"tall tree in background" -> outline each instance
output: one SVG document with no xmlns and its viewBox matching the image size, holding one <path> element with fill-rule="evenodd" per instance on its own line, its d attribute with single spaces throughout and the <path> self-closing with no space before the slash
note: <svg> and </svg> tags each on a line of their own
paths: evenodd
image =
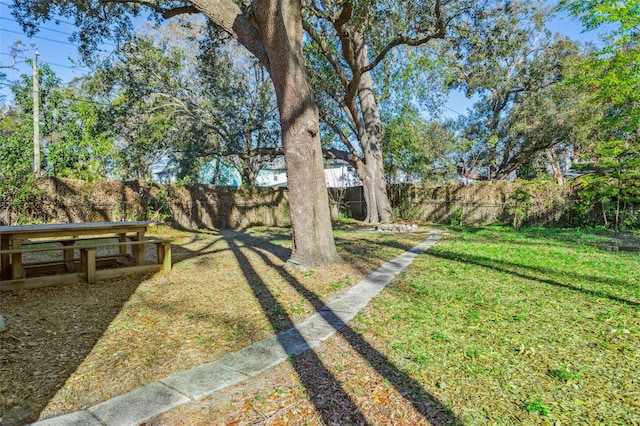
<svg viewBox="0 0 640 426">
<path fill-rule="evenodd" d="M 15 109 L 10 109 L 1 113 L 0 120 L 0 182 L 0 203 L 5 207 L 0 216 L 0 222 L 4 224 L 11 224 L 12 210 L 21 211 L 22 206 L 26 205 L 36 188 L 33 170 L 33 145 L 32 141 L 33 133 L 33 120 L 25 120 L 25 116 Z"/>
<path fill-rule="evenodd" d="M 123 179 L 147 179 L 151 177 L 151 170 L 162 166 L 180 146 L 180 141 L 188 141 L 197 145 L 205 145 L 206 133 L 200 124 L 206 122 L 206 118 L 199 120 L 183 112 L 191 98 L 190 93 L 192 74 L 185 70 L 185 52 L 178 46 L 156 45 L 150 36 L 134 38 L 123 46 L 118 53 L 102 63 L 87 85 L 91 93 L 102 102 L 109 105 L 109 124 L 118 139 L 117 153 L 118 163 L 116 174 Z M 192 170 L 188 167 L 177 171 L 179 178 L 188 175 Z M 195 164 L 198 158 L 192 158 Z"/>
<path fill-rule="evenodd" d="M 328 150 L 328 156 L 345 160 L 352 164 L 363 184 L 368 222 L 393 221 L 393 212 L 387 195 L 384 168 L 383 135 L 383 124 L 378 104 L 379 98 L 376 93 L 373 73 L 376 68 L 388 68 L 380 71 L 380 77 L 394 67 L 394 56 L 399 48 L 425 45 L 433 40 L 444 38 L 449 25 L 471 8 L 471 3 L 452 0 L 420 1 L 406 1 L 338 2 L 317 0 L 311 1 L 305 11 L 304 27 L 313 43 L 308 48 L 310 66 L 313 70 L 315 84 L 322 95 L 322 119 L 336 135 L 341 147 Z"/>
<path fill-rule="evenodd" d="M 202 13 L 213 24 L 221 28 L 253 54 L 268 71 L 274 84 L 280 117 L 284 154 L 288 172 L 290 210 L 293 232 L 293 248 L 289 264 L 310 267 L 327 265 L 339 260 L 333 237 L 323 167 L 323 159 L 319 135 L 319 116 L 307 77 L 302 49 L 302 4 L 296 0 L 255 0 L 247 4 L 239 5 L 230 0 L 195 0 L 183 2 L 165 1 L 154 2 L 113 0 L 64 0 L 53 2 L 46 0 L 13 0 L 13 14 L 29 34 L 35 33 L 39 22 L 51 19 L 56 15 L 74 19 L 80 30 L 75 36 L 83 43 L 85 54 L 103 38 L 111 36 L 122 40 L 131 31 L 132 19 L 140 13 L 141 6 L 153 11 L 156 17 L 166 19 L 182 14 Z"/>
<path fill-rule="evenodd" d="M 217 98 L 220 103 L 220 93 L 227 91 L 233 92 L 227 105 L 219 105 L 211 127 L 222 141 L 222 148 L 209 154 L 224 158 L 227 163 L 233 165 L 241 175 L 244 185 L 253 186 L 259 171 L 265 164 L 273 160 L 275 155 L 282 154 L 281 136 L 278 124 L 278 112 L 273 85 L 262 66 L 238 47 L 236 43 L 229 43 L 224 46 L 211 42 L 211 37 L 203 45 L 199 60 L 199 73 L 202 77 L 204 94 L 209 98 Z"/>
<path fill-rule="evenodd" d="M 420 115 L 418 111 L 409 109 L 393 118 L 386 126 L 384 136 L 385 172 L 388 177 L 399 177 L 404 173 L 404 181 L 442 181 L 453 176 L 456 170 L 454 161 L 449 158 L 449 154 L 454 151 L 457 140 L 450 130 L 437 121 L 427 121 Z"/>
<path fill-rule="evenodd" d="M 261 65 L 232 41 L 227 40 L 223 45 L 214 35 L 207 38 L 207 28 L 200 21 L 180 19 L 162 27 L 150 26 L 138 34 L 115 55 L 103 62 L 91 79 L 91 91 L 110 107 L 112 126 L 123 143 L 118 153 L 123 160 L 121 169 L 123 178 L 145 176 L 153 164 L 158 174 L 165 176 L 176 176 L 180 182 L 197 184 L 204 166 L 210 179 L 219 174 L 215 171 L 226 166 L 234 166 L 247 185 L 254 185 L 257 172 L 280 150 L 280 136 L 276 103 L 272 84 Z M 157 136 L 151 138 L 139 134 L 141 123 L 153 119 L 166 125 L 156 126 Z"/>
<path fill-rule="evenodd" d="M 45 173 L 50 176 L 77 178 L 90 181 L 102 178 L 107 174 L 112 146 L 112 140 L 108 131 L 101 126 L 103 106 L 86 99 L 82 96 L 83 92 L 72 86 L 62 87 L 59 79 L 47 64 L 41 64 L 38 75 L 40 100 L 42 106 L 40 119 L 41 135 L 43 146 L 43 165 Z M 0 191 L 1 204 L 20 216 L 38 191 L 33 170 L 33 100 L 32 75 L 22 75 L 12 88 L 13 100 L 11 107 L 0 112 Z M 4 222 L 8 223 L 15 217 L 8 211 L 4 211 Z"/>
<path fill-rule="evenodd" d="M 524 165 L 539 152 L 572 143 L 574 116 L 578 115 L 581 99 L 560 86 L 572 59 L 579 51 L 577 45 L 568 39 L 550 33 L 543 25 L 552 17 L 552 9 L 518 0 L 493 8 L 488 8 L 477 16 L 477 21 L 461 32 L 462 37 L 453 39 L 448 51 L 453 53 L 454 78 L 452 86 L 465 92 L 468 97 L 477 97 L 469 116 L 460 118 L 458 127 L 468 142 L 468 148 L 459 154 L 459 172 L 468 178 L 486 180 L 505 179 Z"/>
<path fill-rule="evenodd" d="M 592 30 L 606 25 L 610 33 L 605 39 L 605 47 L 594 53 L 590 59 L 583 62 L 579 68 L 580 74 L 574 80 L 578 87 L 596 92 L 594 100 L 607 106 L 605 117 L 601 124 L 611 131 L 616 132 L 620 138 L 635 135 L 636 139 L 640 133 L 640 2 L 636 0 L 622 2 L 610 0 L 563 0 L 560 5 L 582 20 L 586 30 Z"/>
</svg>

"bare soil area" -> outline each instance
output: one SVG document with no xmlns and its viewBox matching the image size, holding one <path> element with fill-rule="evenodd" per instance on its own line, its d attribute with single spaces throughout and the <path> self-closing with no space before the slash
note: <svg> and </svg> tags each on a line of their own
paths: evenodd
<svg viewBox="0 0 640 426">
<path fill-rule="evenodd" d="M 372 231 L 356 224 L 344 226 L 335 233 L 340 254 L 346 262 L 321 270 L 287 272 L 282 266 L 290 254 L 290 230 L 278 228 L 257 228 L 242 232 L 183 232 L 161 227 L 156 236 L 174 239 L 172 272 L 133 276 L 84 284 L 0 293 L 0 311 L 8 325 L 8 330 L 0 334 L 0 425 L 17 425 L 82 409 L 175 373 L 216 359 L 290 327 L 312 313 L 325 302 L 332 299 L 383 263 L 425 239 L 427 230 L 409 234 L 386 234 Z M 336 381 L 344 380 L 356 386 L 371 386 L 378 396 L 380 415 L 414 424 L 407 403 L 375 368 L 353 382 L 347 369 L 343 380 L 330 371 L 315 382 L 315 373 L 302 383 L 284 380 L 313 370 L 315 353 L 311 353 L 271 372 L 265 381 L 277 383 L 276 388 L 290 390 L 282 396 L 291 399 L 290 410 L 278 408 L 276 414 L 269 412 L 269 405 L 252 405 L 247 412 L 244 399 L 257 397 L 249 387 L 229 389 L 236 403 L 225 402 L 219 410 L 221 424 L 264 422 L 272 418 L 295 418 L 296 410 L 313 410 L 313 403 L 304 403 L 309 387 L 315 386 L 327 392 L 313 393 L 314 397 L 338 399 Z M 352 344 L 340 349 L 342 335 L 326 351 L 331 357 L 340 357 L 340 350 L 352 351 Z M 387 401 L 399 400 L 396 408 L 383 409 Z M 166 424 L 179 423 L 179 418 L 166 417 Z M 373 362 L 392 369 L 382 358 Z M 207 408 L 193 407 L 188 409 L 211 411 Z M 204 416 L 201 424 L 211 424 Z"/>
</svg>

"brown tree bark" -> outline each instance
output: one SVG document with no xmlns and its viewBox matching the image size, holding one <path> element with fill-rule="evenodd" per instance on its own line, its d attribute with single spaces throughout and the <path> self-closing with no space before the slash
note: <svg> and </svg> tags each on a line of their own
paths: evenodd
<svg viewBox="0 0 640 426">
<path fill-rule="evenodd" d="M 330 218 L 328 195 L 325 182 L 323 157 L 319 135 L 319 115 L 308 81 L 302 49 L 302 21 L 300 0 L 256 0 L 254 4 L 254 21 L 262 36 L 269 60 L 269 71 L 274 84 L 279 109 L 288 184 L 289 200 L 293 233 L 293 253 L 288 262 L 291 266 L 313 267 L 327 265 L 340 260 L 335 247 Z"/>
<path fill-rule="evenodd" d="M 387 194 L 383 160 L 383 150 L 382 146 L 383 136 L 382 122 L 373 90 L 373 81 L 370 70 L 361 74 L 359 82 L 357 94 L 361 109 L 366 137 L 362 138 L 360 142 L 363 152 L 363 158 L 365 165 L 366 180 L 361 178 L 367 204 L 367 213 L 366 222 L 393 222 L 393 211 Z M 362 38 L 356 34 L 353 38 L 357 54 L 356 60 L 359 68 L 364 70 L 369 64 L 367 47 Z"/>
<path fill-rule="evenodd" d="M 302 31 L 301 2 L 297 0 L 255 0 L 245 15 L 233 2 L 226 0 L 195 0 L 194 5 L 214 22 L 233 36 L 259 59 L 268 70 L 275 87 L 280 116 L 284 153 L 287 171 L 290 212 L 293 234 L 293 250 L 288 265 L 303 268 L 326 266 L 340 260 L 335 245 L 331 223 L 328 196 L 325 183 L 323 158 L 318 130 L 319 126 L 318 111 L 308 81 L 302 50 Z"/>
</svg>

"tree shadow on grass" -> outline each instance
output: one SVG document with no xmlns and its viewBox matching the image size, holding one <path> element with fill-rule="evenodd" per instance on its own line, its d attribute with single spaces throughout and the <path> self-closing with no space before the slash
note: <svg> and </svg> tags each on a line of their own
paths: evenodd
<svg viewBox="0 0 640 426">
<path fill-rule="evenodd" d="M 260 257 L 265 264 L 275 269 L 287 283 L 291 286 L 322 315 L 363 359 L 364 359 L 383 377 L 427 420 L 433 424 L 461 424 L 454 414 L 432 395 L 423 389 L 420 384 L 396 367 L 389 359 L 374 348 L 359 334 L 348 325 L 341 321 L 338 315 L 329 309 L 317 294 L 304 286 L 282 267 L 273 263 L 267 254 L 274 248 L 270 241 L 261 240 L 259 245 L 245 245 L 245 250 L 251 250 Z M 329 370 L 314 351 L 310 350 L 305 353 L 306 360 L 292 355 L 289 360 L 320 416 L 326 424 L 369 424 L 364 414 L 338 380 Z M 227 241 L 264 312 L 276 333 L 294 328 L 294 323 L 288 315 L 272 315 L 273 311 L 284 312 L 284 308 L 253 268 L 237 239 L 234 235 L 226 235 Z M 326 400 L 327 388 L 331 391 L 332 399 Z M 247 239 L 242 239 L 242 243 L 247 244 Z M 311 370 L 308 365 L 314 365 Z M 297 338 L 303 337 L 298 334 Z"/>
<path fill-rule="evenodd" d="M 419 241 L 413 242 L 399 234 L 390 234 L 395 237 L 387 240 L 383 239 L 375 241 L 364 239 L 358 240 L 354 240 L 346 238 L 336 237 L 335 240 L 345 258 L 349 260 L 351 265 L 360 273 L 365 274 L 377 268 L 389 259 L 389 253 L 384 250 L 386 248 L 398 250 L 402 252 L 408 251 L 427 238 L 427 234 L 421 235 Z"/>
<path fill-rule="evenodd" d="M 561 282 L 549 276 L 554 274 L 553 271 L 539 267 L 517 264 L 481 256 L 477 256 L 465 254 L 455 253 L 439 249 L 441 250 L 433 250 L 426 253 L 429 256 L 452 261 L 480 266 L 497 272 L 509 274 L 519 278 L 538 282 L 579 292 L 585 294 L 614 301 L 636 307 L 640 306 L 639 302 L 630 300 L 601 291 L 593 290 Z M 601 281 L 599 277 L 593 275 L 581 274 L 573 274 L 571 278 L 582 280 L 588 282 L 597 282 Z M 621 286 L 625 287 L 631 284 L 620 280 L 613 280 L 608 278 L 603 281 L 610 285 Z M 525 269 L 531 271 L 530 274 L 518 271 L 519 268 Z"/>
</svg>

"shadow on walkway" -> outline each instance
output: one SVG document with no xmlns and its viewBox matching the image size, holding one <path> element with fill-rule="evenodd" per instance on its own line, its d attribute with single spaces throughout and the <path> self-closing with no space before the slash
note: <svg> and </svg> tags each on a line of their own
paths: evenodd
<svg viewBox="0 0 640 426">
<path fill-rule="evenodd" d="M 396 367 L 389 359 L 374 348 L 358 333 L 339 319 L 338 315 L 327 308 L 318 295 L 298 281 L 282 267 L 274 264 L 267 254 L 277 247 L 267 241 L 260 241 L 260 245 L 265 251 L 246 245 L 244 250 L 250 250 L 259 255 L 264 263 L 277 270 L 280 275 L 330 323 L 358 354 L 395 388 L 425 419 L 433 424 L 440 425 L 461 424 L 454 414 L 432 395 L 422 388 L 420 384 Z M 318 413 L 326 424 L 351 424 L 356 425 L 369 424 L 365 416 L 348 393 L 312 349 L 303 356 L 312 358 L 312 362 L 301 362 L 300 358 L 294 356 L 289 358 L 290 362 L 307 392 Z M 269 290 L 253 268 L 247 256 L 233 235 L 224 235 L 263 310 L 277 333 L 293 328 L 295 323 L 288 317 L 284 322 L 281 315 L 277 317 L 271 314 L 276 306 L 280 312 L 284 310 L 277 299 Z M 330 401 L 326 399 L 327 388 L 331 389 L 332 397 Z M 314 365 L 313 369 L 309 369 L 307 365 Z M 331 403 L 338 400 L 338 404 Z"/>
</svg>

